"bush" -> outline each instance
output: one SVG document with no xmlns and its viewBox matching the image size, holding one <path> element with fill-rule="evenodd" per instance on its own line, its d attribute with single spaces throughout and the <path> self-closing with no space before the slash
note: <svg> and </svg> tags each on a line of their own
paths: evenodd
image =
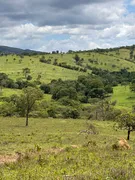
<svg viewBox="0 0 135 180">
<path fill-rule="evenodd" d="M 79 101 L 82 103 L 88 103 L 88 97 L 83 95 L 81 96 L 79 96 Z"/>
<path fill-rule="evenodd" d="M 89 98 L 88 101 L 88 103 L 93 104 L 95 104 L 99 102 L 99 98 Z"/>
<path fill-rule="evenodd" d="M 65 86 L 64 87 L 60 86 L 58 87 L 53 89 L 52 96 L 52 98 L 57 100 L 64 97 L 67 97 L 71 99 L 77 99 L 77 94 L 76 89 L 72 87 L 68 88 Z"/>
<path fill-rule="evenodd" d="M 16 108 L 13 103 L 10 103 L 7 102 L 3 103 L 0 107 L 0 115 L 4 116 L 4 117 L 8 116 L 12 116 L 16 114 Z"/>
<path fill-rule="evenodd" d="M 105 87 L 105 91 L 108 93 L 113 93 L 113 89 L 110 85 L 106 85 Z"/>
<path fill-rule="evenodd" d="M 80 103 L 78 101 L 67 98 L 69 97 L 64 97 L 60 99 L 59 98 L 59 102 L 63 105 L 68 106 L 79 107 L 80 105 Z"/>
<path fill-rule="evenodd" d="M 54 107 L 50 107 L 47 111 L 49 117 L 57 118 L 56 117 L 56 109 Z"/>
<path fill-rule="evenodd" d="M 29 74 L 26 79 L 29 80 L 33 79 L 32 78 L 31 74 L 30 76 Z"/>
<path fill-rule="evenodd" d="M 110 111 L 106 112 L 106 120 L 114 120 L 121 114 L 121 110 L 117 109 L 112 109 L 114 108 L 110 109 Z"/>
<path fill-rule="evenodd" d="M 44 110 L 40 111 L 32 111 L 29 115 L 30 117 L 37 118 L 39 117 L 44 118 L 48 118 L 48 113 Z"/>
<path fill-rule="evenodd" d="M 75 109 L 71 109 L 70 108 L 66 109 L 64 112 L 63 110 L 62 116 L 63 114 L 63 118 L 71 118 L 76 119 L 80 117 L 80 115 L 79 110 Z"/>
<path fill-rule="evenodd" d="M 44 93 L 49 94 L 50 92 L 50 86 L 46 84 L 42 84 L 40 87 L 41 91 L 42 89 Z"/>
</svg>

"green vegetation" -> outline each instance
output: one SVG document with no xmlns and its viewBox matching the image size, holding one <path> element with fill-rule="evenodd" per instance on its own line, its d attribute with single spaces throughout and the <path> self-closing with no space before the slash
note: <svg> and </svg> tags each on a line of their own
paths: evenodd
<svg viewBox="0 0 135 180">
<path fill-rule="evenodd" d="M 135 105 L 135 95 L 134 93 L 130 91 L 129 86 L 117 86 L 115 87 L 114 88 L 114 89 L 112 97 L 112 101 L 116 101 L 117 102 L 116 105 L 119 109 L 125 109 L 130 110 L 133 108 L 131 107 Z"/>
<path fill-rule="evenodd" d="M 71 79 L 76 79 L 79 75 L 84 74 L 90 73 L 92 71 L 87 68 L 90 67 L 90 69 L 95 67 L 99 69 L 100 68 L 105 70 L 114 71 L 119 71 L 120 69 L 124 69 L 124 68 L 130 71 L 134 71 L 135 69 L 134 56 L 130 59 L 130 49 L 126 48 L 122 48 L 118 49 L 110 50 L 105 50 L 103 51 L 99 50 L 83 52 L 76 52 L 64 54 L 58 53 L 53 54 L 49 54 L 39 55 L 41 54 L 33 55 L 1 55 L 0 58 L 0 71 L 6 73 L 11 79 L 24 78 L 23 70 L 29 68 L 30 72 L 31 77 L 32 76 L 33 80 L 37 80 L 40 74 L 40 78 L 41 82 L 49 83 L 52 79 L 58 79 L 60 78 L 64 80 Z M 76 56 L 78 57 L 77 61 L 75 60 Z M 41 62 L 41 60 L 44 60 L 44 63 Z M 134 49 L 133 52 L 134 54 Z"/>
<path fill-rule="evenodd" d="M 1 179 L 10 179 L 8 180 L 19 179 L 64 179 L 68 177 L 76 179 L 118 179 L 134 179 L 134 175 L 135 170 L 134 165 L 134 131 L 130 142 L 131 148 L 129 151 L 113 150 L 112 145 L 116 143 L 118 138 L 122 136 L 125 137 L 124 131 L 116 131 L 112 128 L 114 123 L 110 122 L 102 121 L 96 121 L 92 122 L 93 126 L 91 127 L 91 122 L 87 122 L 87 124 L 85 120 L 81 120 L 49 119 L 30 119 L 30 126 L 24 129 L 24 120 L 19 118 L 6 118 L 2 119 L 1 117 L 0 124 L 1 130 L 0 135 L 0 140 L 1 144 L 0 149 L 0 153 L 4 155 L 7 154 L 14 154 L 9 158 L 14 157 L 17 151 L 17 156 L 20 152 L 22 156 L 18 159 L 16 163 L 12 163 L 6 164 L 0 168 Z M 94 126 L 96 128 L 97 134 L 91 134 L 83 133 L 83 129 L 87 129 L 90 125 L 90 129 Z"/>
<path fill-rule="evenodd" d="M 135 115 L 133 115 L 130 113 L 125 113 L 121 114 L 118 118 L 118 119 L 117 123 L 118 121 L 117 125 L 119 125 L 117 127 L 121 129 L 126 129 L 128 133 L 127 138 L 128 141 L 130 138 L 130 133 L 133 131 L 135 131 Z"/>
<path fill-rule="evenodd" d="M 134 151 L 135 141 L 134 136 L 135 125 L 134 120 L 135 114 L 135 51 L 134 46 L 109 49 L 98 49 L 90 51 L 61 53 L 58 51 L 50 53 L 31 52 L 17 55 L 13 54 L 6 55 L 1 53 L 0 60 L 0 125 L 1 128 L 0 133 L 0 179 L 34 179 L 88 179 L 97 180 L 106 179 L 127 180 L 134 179 L 135 175 L 134 158 Z M 118 140 L 121 138 L 127 143 L 124 139 L 128 132 L 127 139 L 130 145 L 125 145 L 128 151 L 119 144 Z M 26 117 L 26 124 L 23 122 Z"/>
<path fill-rule="evenodd" d="M 43 82 L 47 83 L 51 81 L 53 79 L 58 79 L 60 78 L 64 80 L 69 79 L 76 79 L 79 75 L 86 74 L 83 72 L 77 71 L 59 67 L 60 66 L 54 66 L 53 63 L 53 61 L 57 56 L 55 57 L 55 55 L 46 55 L 48 59 L 50 57 L 48 56 L 53 56 L 52 63 L 52 64 L 42 63 L 39 60 L 41 56 L 40 55 L 32 56 L 23 56 L 23 58 L 17 55 L 10 55 L 6 56 L 0 56 L 0 71 L 7 74 L 9 77 L 10 78 L 16 80 L 19 78 L 25 79 L 24 75 L 23 70 L 27 68 L 31 69 L 30 70 L 30 75 L 32 76 L 32 80 L 39 80 L 39 76 L 40 77 L 40 81 Z M 67 55 L 68 56 L 64 55 L 66 56 L 65 61 L 69 58 L 71 57 Z M 60 62 L 61 61 L 61 57 L 59 54 L 58 57 L 60 58 Z M 8 61 L 5 60 L 8 59 Z M 70 60 L 69 63 L 70 65 Z"/>
</svg>

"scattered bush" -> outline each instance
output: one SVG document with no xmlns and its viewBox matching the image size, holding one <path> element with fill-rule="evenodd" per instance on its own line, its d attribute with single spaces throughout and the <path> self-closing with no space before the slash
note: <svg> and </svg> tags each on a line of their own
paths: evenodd
<svg viewBox="0 0 135 180">
<path fill-rule="evenodd" d="M 80 117 L 80 113 L 79 110 L 75 109 L 73 109 L 67 108 L 64 112 L 63 110 L 62 116 L 63 114 L 63 118 L 71 118 L 76 119 Z"/>
</svg>

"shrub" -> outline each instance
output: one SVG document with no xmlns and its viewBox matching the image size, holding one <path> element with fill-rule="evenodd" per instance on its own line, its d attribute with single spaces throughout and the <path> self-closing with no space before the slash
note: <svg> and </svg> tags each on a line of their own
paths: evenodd
<svg viewBox="0 0 135 180">
<path fill-rule="evenodd" d="M 7 102 L 3 103 L 0 107 L 0 114 L 5 117 L 8 116 L 12 116 L 16 114 L 16 108 L 13 103 L 10 103 Z"/>
<path fill-rule="evenodd" d="M 49 117 L 57 118 L 56 117 L 56 109 L 54 107 L 50 107 L 47 111 Z"/>
<path fill-rule="evenodd" d="M 64 118 L 71 118 L 76 119 L 80 117 L 80 115 L 79 110 L 75 109 L 71 109 L 69 108 L 65 110 L 62 114 Z"/>
<path fill-rule="evenodd" d="M 68 97 L 64 97 L 60 99 L 59 98 L 59 102 L 63 105 L 68 106 L 79 107 L 80 105 L 81 104 L 77 101 L 72 99 L 69 99 Z"/>
<path fill-rule="evenodd" d="M 29 80 L 33 79 L 32 78 L 31 74 L 30 76 L 29 74 L 26 79 Z"/>
<path fill-rule="evenodd" d="M 40 87 L 41 91 L 42 89 L 44 93 L 49 94 L 50 92 L 50 86 L 46 84 L 42 84 Z"/>
<path fill-rule="evenodd" d="M 32 111 L 29 116 L 35 118 L 41 117 L 42 118 L 48 118 L 48 114 L 47 111 L 43 110 L 39 111 Z"/>
<path fill-rule="evenodd" d="M 82 103 L 88 103 L 88 97 L 83 95 L 81 96 L 79 96 L 79 101 Z"/>
</svg>

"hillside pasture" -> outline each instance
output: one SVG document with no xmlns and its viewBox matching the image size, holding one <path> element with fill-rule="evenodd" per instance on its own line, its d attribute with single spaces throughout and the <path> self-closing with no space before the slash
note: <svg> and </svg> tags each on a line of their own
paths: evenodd
<svg viewBox="0 0 135 180">
<path fill-rule="evenodd" d="M 59 65 L 53 65 L 54 61 L 57 60 L 58 64 L 61 63 L 65 63 L 73 67 L 74 66 L 81 68 L 85 68 L 88 65 L 92 67 L 100 68 L 105 69 L 111 71 L 118 71 L 121 69 L 125 68 L 129 71 L 134 71 L 135 69 L 135 64 L 133 61 L 129 61 L 129 55 L 130 51 L 127 49 L 120 49 L 119 52 L 115 51 L 106 52 L 102 53 L 96 52 L 82 52 L 76 53 L 58 54 L 45 54 L 44 57 L 46 60 L 50 60 L 50 64 L 44 63 L 43 63 L 39 61 L 42 56 L 43 55 L 24 56 L 14 55 L 0 56 L 0 71 L 6 73 L 11 79 L 25 78 L 23 73 L 23 69 L 25 68 L 29 68 L 30 70 L 30 75 L 32 76 L 32 80 L 37 80 L 37 79 L 39 75 L 41 76 L 40 81 L 43 82 L 47 83 L 51 81 L 53 79 L 58 79 L 60 78 L 64 80 L 71 79 L 76 79 L 80 75 L 86 75 L 92 71 L 88 69 L 87 68 L 87 72 L 82 72 L 73 70 L 58 66 Z M 82 65 L 77 65 L 74 58 L 77 53 L 78 55 L 79 57 L 83 59 Z"/>
<path fill-rule="evenodd" d="M 120 71 L 118 70 L 126 68 L 129 71 L 134 71 L 135 69 L 135 63 L 128 60 L 129 56 L 129 50 L 127 50 L 125 54 L 126 58 L 128 56 L 127 60 L 122 53 L 124 51 L 120 50 L 121 53 L 119 55 L 115 54 L 118 52 L 116 51 L 114 51 L 107 53 L 91 52 L 79 53 L 79 56 L 84 59 L 84 61 L 83 65 L 86 66 L 86 64 L 91 65 L 89 66 L 99 68 L 111 71 Z"/>
<path fill-rule="evenodd" d="M 112 101 L 116 101 L 117 102 L 116 107 L 120 108 L 121 109 L 126 109 L 131 111 L 133 105 L 134 107 L 135 103 L 135 93 L 130 91 L 129 86 L 116 86 L 118 87 L 114 87 L 114 91 L 112 95 Z"/>
<path fill-rule="evenodd" d="M 0 71 L 6 73 L 12 79 L 25 78 L 23 74 L 23 69 L 25 68 L 29 68 L 30 70 L 30 75 L 32 76 L 32 80 L 37 80 L 39 74 L 41 77 L 40 81 L 43 82 L 48 83 L 53 79 L 58 79 L 60 78 L 64 80 L 71 79 L 77 79 L 78 76 L 86 73 L 78 71 L 68 69 L 52 65 L 52 64 L 41 63 L 39 60 L 41 56 L 36 56 L 28 57 L 30 56 L 25 56 L 22 58 L 20 58 L 20 56 L 12 55 L 10 55 L 6 56 L 1 56 L 0 59 Z"/>
</svg>

